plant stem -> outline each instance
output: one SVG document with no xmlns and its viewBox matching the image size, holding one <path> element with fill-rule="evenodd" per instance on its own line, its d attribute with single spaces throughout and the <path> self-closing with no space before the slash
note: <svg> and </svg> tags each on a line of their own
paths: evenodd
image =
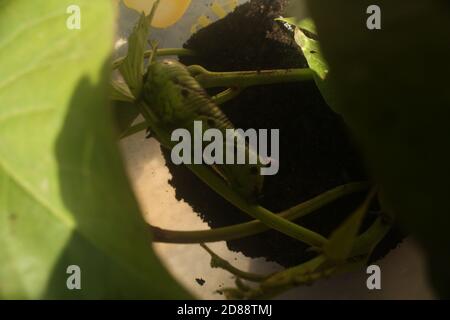
<svg viewBox="0 0 450 320">
<path fill-rule="evenodd" d="M 234 240 L 250 236 L 269 230 L 269 228 L 258 220 L 248 222 L 226 227 L 208 230 L 194 231 L 179 231 L 165 230 L 157 227 L 151 226 L 151 230 L 153 234 L 153 241 L 155 242 L 192 244 Z M 280 213 L 279 216 L 288 220 L 295 220 L 317 210 L 330 203 L 340 198 L 353 193 L 363 191 L 369 188 L 370 184 L 365 182 L 352 183 L 336 187 L 309 200 L 293 207 Z"/>
<path fill-rule="evenodd" d="M 358 269 L 365 265 L 367 260 L 374 248 L 384 237 L 392 225 L 383 221 L 383 218 L 378 218 L 364 233 L 357 237 L 355 244 L 352 250 L 351 258 L 345 264 L 335 264 L 328 260 L 325 255 L 320 255 L 302 264 L 273 274 L 261 282 L 259 286 L 246 292 L 236 289 L 224 289 L 225 294 L 243 299 L 270 299 L 287 290 L 302 284 L 309 284 L 319 279 L 331 276 L 332 275 Z"/>
<path fill-rule="evenodd" d="M 370 255 L 374 248 L 385 236 L 389 231 L 393 224 L 384 220 L 386 219 L 379 217 L 367 230 L 356 239 L 352 249 L 352 256 Z"/>
<path fill-rule="evenodd" d="M 299 285 L 313 282 L 322 276 L 322 272 L 317 272 L 318 269 L 326 263 L 326 258 L 324 255 L 320 255 L 312 259 L 299 265 L 273 274 L 260 283 L 258 287 L 244 291 L 237 288 L 226 288 L 222 290 L 228 299 L 269 299 L 291 288 Z"/>
<path fill-rule="evenodd" d="M 246 201 L 230 188 L 228 186 L 225 182 L 207 167 L 202 165 L 185 165 L 196 175 L 211 188 L 225 199 L 244 212 L 257 219 L 267 226 L 303 242 L 304 242 L 314 247 L 321 248 L 328 240 L 321 235 L 315 232 L 289 221 L 262 207 L 255 204 L 251 204 Z"/>
<path fill-rule="evenodd" d="M 216 254 L 208 247 L 204 244 L 200 244 L 202 248 L 203 248 L 208 252 L 211 257 L 211 268 L 220 268 L 227 271 L 236 276 L 242 279 L 251 281 L 256 282 L 260 282 L 264 280 L 271 275 L 264 275 L 247 272 L 241 270 L 237 268 L 232 265 L 227 261 Z"/>
<path fill-rule="evenodd" d="M 193 75 L 203 88 L 222 87 L 234 87 L 245 88 L 251 86 L 272 84 L 279 83 L 286 83 L 313 80 L 313 72 L 310 68 L 298 69 L 288 69 L 274 70 L 252 71 L 224 72 L 214 72 L 208 71 L 199 66 L 190 66 L 189 70 L 193 72 Z"/>
<path fill-rule="evenodd" d="M 180 48 L 167 48 L 163 49 L 158 49 L 156 52 L 156 56 L 194 56 L 195 52 L 191 50 Z M 122 63 L 125 58 L 126 57 L 122 57 L 115 60 L 112 65 L 113 69 L 117 69 Z M 148 58 L 152 56 L 153 50 L 146 50 L 144 54 L 144 58 Z"/>
<path fill-rule="evenodd" d="M 238 96 L 246 87 L 267 84 L 293 82 L 308 80 L 312 80 L 312 71 L 309 69 L 297 69 L 275 70 L 237 72 L 211 72 L 198 65 L 188 66 L 189 70 L 196 78 L 204 88 L 219 87 L 231 87 L 211 98 L 213 102 L 219 105 L 224 103 Z M 194 52 L 186 49 L 158 49 L 156 51 L 158 56 L 177 54 L 178 55 L 194 55 Z M 124 138 L 146 129 L 145 123 L 140 123 L 128 129 L 120 138 Z M 125 58 L 120 58 L 113 62 L 113 69 L 118 68 Z M 153 50 L 145 51 L 145 58 L 152 56 Z"/>
<path fill-rule="evenodd" d="M 216 104 L 219 105 L 223 104 L 232 99 L 236 97 L 241 93 L 243 89 L 235 87 L 234 87 L 226 90 L 212 97 L 212 101 Z"/>
<path fill-rule="evenodd" d="M 259 220 L 267 226 L 294 238 L 306 243 L 315 248 L 322 248 L 328 241 L 325 237 L 315 232 L 287 220 L 258 205 L 249 203 L 228 186 L 224 180 L 214 173 L 210 167 L 203 165 L 198 165 L 186 164 L 186 166 L 213 190 L 242 211 Z M 137 101 L 137 106 L 143 116 L 149 124 L 161 144 L 169 148 L 174 144 L 170 139 L 170 135 L 167 131 L 160 127 L 158 122 L 150 107 L 142 101 Z"/>
</svg>

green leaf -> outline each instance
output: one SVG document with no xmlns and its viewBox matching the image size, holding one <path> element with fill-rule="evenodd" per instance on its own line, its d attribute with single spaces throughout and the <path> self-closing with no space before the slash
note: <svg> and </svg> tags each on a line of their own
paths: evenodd
<svg viewBox="0 0 450 320">
<path fill-rule="evenodd" d="M 121 74 L 126 83 L 121 83 L 117 81 L 113 81 L 111 85 L 112 89 L 110 98 L 114 100 L 113 109 L 114 118 L 119 131 L 119 136 L 125 134 L 139 114 L 138 107 L 134 104 L 135 98 L 140 96 L 143 85 L 143 77 L 144 75 L 146 48 L 149 35 L 149 29 L 157 8 L 161 0 L 157 0 L 153 5 L 151 12 L 147 18 L 143 12 L 133 31 L 128 39 L 128 50 L 127 55 L 122 61 L 119 68 Z M 152 62 L 156 51 L 156 44 L 152 43 L 152 51 L 149 58 L 150 63 Z"/>
<path fill-rule="evenodd" d="M 311 38 L 302 27 L 298 27 L 295 31 L 295 39 L 301 48 L 311 70 L 314 70 L 314 79 L 323 97 L 329 106 L 336 112 L 339 112 L 335 101 L 335 94 L 329 82 L 330 76 L 330 71 L 327 63 L 322 54 L 319 42 Z M 310 30 L 314 30 L 312 27 Z"/>
<path fill-rule="evenodd" d="M 111 84 L 111 90 L 110 99 L 114 101 L 130 102 L 131 103 L 135 101 L 135 100 L 128 88 L 124 83 L 117 81 L 112 81 Z"/>
<path fill-rule="evenodd" d="M 383 191 L 384 205 L 392 209 L 400 221 L 424 247 L 428 256 L 432 282 L 442 298 L 450 298 L 450 202 L 448 198 L 450 151 L 448 147 L 450 134 L 450 94 L 448 77 L 450 73 L 450 3 L 443 0 L 380 0 L 376 3 L 381 9 L 381 30 L 369 30 L 366 26 L 367 8 L 375 2 L 368 0 L 329 1 L 323 0 L 309 0 L 309 8 L 317 26 L 324 55 L 333 73 L 332 81 L 340 111 L 362 147 L 369 167 Z"/>
<path fill-rule="evenodd" d="M 284 18 L 279 20 L 281 20 L 296 26 L 295 35 L 295 39 L 308 63 L 309 67 L 314 73 L 314 80 L 322 95 L 329 106 L 336 112 L 338 112 L 337 105 L 335 99 L 335 94 L 329 82 L 330 76 L 330 72 L 328 64 L 323 56 L 317 36 L 317 33 L 315 25 L 312 19 L 306 19 L 300 20 L 296 18 Z"/>
<path fill-rule="evenodd" d="M 144 70 L 144 55 L 147 45 L 149 33 L 149 24 L 147 18 L 144 13 L 142 13 L 139 20 L 129 38 L 128 39 L 128 50 L 127 55 L 120 66 L 119 69 L 125 81 L 134 97 L 139 97 L 142 89 Z"/>
<path fill-rule="evenodd" d="M 275 21 L 280 21 L 286 23 L 290 25 L 296 26 L 299 20 L 295 17 L 289 17 L 287 18 L 283 17 L 279 17 L 281 18 L 276 18 Z"/>
<path fill-rule="evenodd" d="M 126 176 L 117 147 L 108 100 L 110 52 L 112 45 L 115 15 L 110 0 L 78 0 L 82 15 L 81 31 L 66 29 L 66 8 L 74 2 L 70 0 L 35 0 L 32 6 L 29 0 L 2 0 L 0 7 L 0 263 L 0 299 L 77 298 L 187 298 L 186 294 L 165 271 L 151 249 L 151 240 Z M 78 265 L 81 269 L 81 290 L 68 290 L 66 269 L 71 265 Z"/>
<path fill-rule="evenodd" d="M 305 32 L 305 31 L 310 33 L 316 37 L 317 39 L 317 29 L 314 22 L 311 18 L 304 18 L 306 19 L 299 20 L 296 24 L 296 26 Z"/>
<path fill-rule="evenodd" d="M 345 262 L 350 255 L 364 217 L 368 210 L 375 193 L 373 190 L 368 196 L 361 206 L 357 208 L 353 214 L 348 217 L 346 221 L 335 230 L 333 232 L 329 238 L 329 240 L 324 247 L 324 253 L 330 260 L 338 262 Z"/>
</svg>

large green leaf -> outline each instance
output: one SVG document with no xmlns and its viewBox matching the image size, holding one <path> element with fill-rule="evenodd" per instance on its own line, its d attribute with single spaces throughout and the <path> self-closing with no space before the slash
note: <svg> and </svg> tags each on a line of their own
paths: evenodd
<svg viewBox="0 0 450 320">
<path fill-rule="evenodd" d="M 450 129 L 450 94 L 448 77 L 450 73 L 450 3 L 446 0 L 353 0 L 341 1 L 309 0 L 309 8 L 316 23 L 323 51 L 333 75 L 331 81 L 338 95 L 339 110 L 355 134 L 364 151 L 369 167 L 382 188 L 384 198 L 403 224 L 422 243 L 428 254 L 433 283 L 442 297 L 450 298 L 450 205 L 448 198 L 450 175 L 450 151 L 449 147 Z M 369 30 L 366 26 L 367 8 L 375 3 L 381 7 L 382 30 Z"/>
<path fill-rule="evenodd" d="M 151 250 L 151 241 L 126 177 L 116 145 L 110 110 L 107 106 L 109 58 L 114 30 L 113 9 L 109 0 L 78 0 L 82 15 L 81 30 L 67 30 L 66 25 L 66 8 L 75 2 L 69 0 L 0 0 L 0 284 L 0 298 L 186 298 L 186 294 L 165 271 Z M 78 265 L 81 269 L 81 290 L 69 291 L 66 286 L 66 270 L 69 265 Z"/>
</svg>

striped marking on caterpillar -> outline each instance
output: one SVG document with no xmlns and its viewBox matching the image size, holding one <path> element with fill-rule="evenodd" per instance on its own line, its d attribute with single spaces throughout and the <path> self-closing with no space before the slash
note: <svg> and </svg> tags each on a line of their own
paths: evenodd
<svg viewBox="0 0 450 320">
<path fill-rule="evenodd" d="M 142 95 L 143 101 L 149 106 L 156 117 L 159 127 L 163 129 L 169 137 L 174 130 L 182 128 L 188 130 L 194 137 L 194 121 L 202 121 L 202 135 L 208 129 L 219 129 L 225 137 L 227 129 L 234 129 L 233 125 L 219 107 L 213 103 L 211 99 L 205 91 L 191 75 L 185 66 L 175 61 L 166 60 L 152 62 L 144 78 L 144 87 Z M 256 164 L 217 164 L 213 166 L 217 173 L 228 182 L 233 189 L 248 201 L 255 202 L 261 192 L 263 184 L 263 177 L 261 173 L 261 163 Z M 250 159 L 251 152 L 256 152 L 245 145 L 246 159 Z M 231 147 L 224 142 L 224 149 Z M 173 148 L 175 144 L 169 146 Z"/>
</svg>

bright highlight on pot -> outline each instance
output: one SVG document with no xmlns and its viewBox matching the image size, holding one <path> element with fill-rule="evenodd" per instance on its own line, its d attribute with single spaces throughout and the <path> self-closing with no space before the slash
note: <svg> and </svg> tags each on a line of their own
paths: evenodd
<svg viewBox="0 0 450 320">
<path fill-rule="evenodd" d="M 154 17 L 152 21 L 152 26 L 156 28 L 166 28 L 176 23 L 184 14 L 188 8 L 192 0 L 161 0 Z M 123 0 L 126 6 L 135 10 L 139 12 L 139 13 L 143 12 L 147 15 L 149 14 L 156 0 Z"/>
</svg>

